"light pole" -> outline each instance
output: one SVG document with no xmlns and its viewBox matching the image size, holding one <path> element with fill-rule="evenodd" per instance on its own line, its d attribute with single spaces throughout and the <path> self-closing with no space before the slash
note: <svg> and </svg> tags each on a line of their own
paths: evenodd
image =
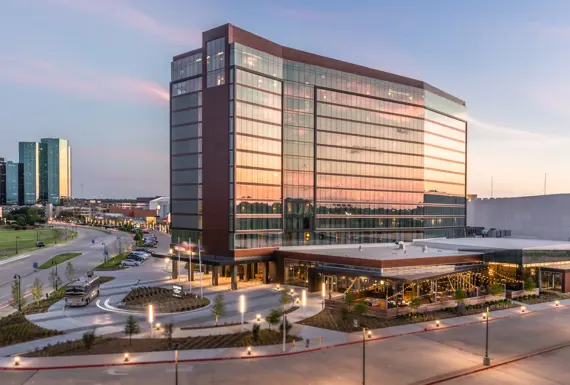
<svg viewBox="0 0 570 385">
<path fill-rule="evenodd" d="M 117 236 L 117 238 L 119 245 L 119 253 L 122 253 L 122 242 L 120 236 Z"/>
<path fill-rule="evenodd" d="M 199 263 L 200 281 L 200 297 L 203 298 L 203 292 L 202 275 L 203 275 L 202 271 L 201 252 L 201 243 L 199 238 L 198 241 L 198 253 Z"/>
<path fill-rule="evenodd" d="M 366 351 L 365 346 L 366 340 L 366 329 L 364 326 L 362 329 L 362 351 L 363 355 L 362 368 L 362 385 L 365 385 L 365 371 Z"/>
<path fill-rule="evenodd" d="M 150 326 L 150 336 L 151 340 L 152 338 L 153 333 L 152 333 L 154 317 L 153 310 L 153 305 L 151 304 L 149 304 L 148 311 L 148 319 Z"/>
<path fill-rule="evenodd" d="M 483 360 L 483 364 L 486 366 L 489 366 L 490 364 L 490 359 L 488 354 L 489 336 L 489 307 L 487 307 L 486 312 L 486 345 L 485 356 Z"/>
<path fill-rule="evenodd" d="M 244 326 L 244 316 L 246 309 L 246 302 L 245 295 L 241 294 L 243 295 L 240 295 L 240 308 L 239 310 L 241 314 L 241 329 L 243 332 Z"/>
<path fill-rule="evenodd" d="M 305 315 L 305 313 L 307 302 L 307 294 L 305 289 L 303 290 L 302 291 L 302 299 L 301 303 L 303 308 L 303 315 Z"/>
<path fill-rule="evenodd" d="M 18 248 L 18 240 L 21 238 L 18 236 L 15 237 L 16 245 L 16 253 L 17 255 L 19 251 Z"/>
<path fill-rule="evenodd" d="M 176 344 L 175 347 L 175 385 L 178 385 L 178 354 L 179 344 Z"/>
<path fill-rule="evenodd" d="M 56 261 L 52 261 L 52 265 L 56 266 L 55 267 L 55 277 L 54 275 L 55 289 L 57 292 L 58 288 L 58 280 L 57 265 Z"/>
<path fill-rule="evenodd" d="M 322 309 L 324 309 L 325 305 L 326 287 L 325 283 L 323 280 L 321 287 L 322 293 Z"/>
<path fill-rule="evenodd" d="M 102 244 L 104 247 L 104 252 L 103 250 L 104 258 L 104 262 L 107 262 L 108 251 L 107 250 L 107 246 L 105 242 L 102 242 Z"/>
<path fill-rule="evenodd" d="M 14 280 L 17 280 L 18 288 L 18 311 L 21 311 L 21 279 L 20 275 L 16 274 L 14 276 Z"/>
</svg>

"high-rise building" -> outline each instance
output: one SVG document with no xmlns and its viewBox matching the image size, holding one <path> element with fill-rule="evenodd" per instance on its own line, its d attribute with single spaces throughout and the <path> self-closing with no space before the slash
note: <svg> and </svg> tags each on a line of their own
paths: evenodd
<svg viewBox="0 0 570 385">
<path fill-rule="evenodd" d="M 6 162 L 4 158 L 0 158 L 0 206 L 6 204 Z"/>
<path fill-rule="evenodd" d="M 39 198 L 39 143 L 35 142 L 19 142 L 19 161 L 22 165 L 22 180 L 21 193 L 19 197 L 20 204 L 27 205 L 36 204 Z"/>
<path fill-rule="evenodd" d="M 71 197 L 71 148 L 67 140 L 56 138 L 45 138 L 41 140 L 39 149 L 40 191 L 40 200 L 47 203 L 55 204 L 59 204 L 61 199 Z"/>
<path fill-rule="evenodd" d="M 227 24 L 202 33 L 202 47 L 174 57 L 172 62 L 171 97 L 171 195 L 172 239 L 196 240 L 200 237 L 207 253 L 232 258 L 268 255 L 272 249 L 282 246 L 379 243 L 438 237 L 465 236 L 467 119 L 465 102 L 424 82 L 282 46 L 234 26 Z"/>
</svg>

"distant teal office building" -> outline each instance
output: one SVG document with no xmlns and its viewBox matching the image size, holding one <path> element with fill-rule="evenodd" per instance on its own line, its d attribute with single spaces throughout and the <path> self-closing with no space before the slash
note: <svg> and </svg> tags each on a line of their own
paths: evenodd
<svg viewBox="0 0 570 385">
<path fill-rule="evenodd" d="M 21 182 L 20 177 L 22 168 L 20 163 L 11 161 L 7 161 L 5 164 L 6 175 L 5 194 L 5 204 L 10 205 L 15 205 L 19 203 L 19 190 L 21 187 Z"/>
<path fill-rule="evenodd" d="M 21 205 L 31 205 L 36 204 L 39 198 L 39 189 L 40 185 L 39 170 L 39 143 L 35 142 L 19 142 L 19 161 L 22 165 L 22 188 L 19 200 Z"/>
</svg>

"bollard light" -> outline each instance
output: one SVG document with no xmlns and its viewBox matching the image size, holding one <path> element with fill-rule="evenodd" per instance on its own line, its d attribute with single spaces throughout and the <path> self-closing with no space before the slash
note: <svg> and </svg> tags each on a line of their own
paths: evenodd
<svg viewBox="0 0 570 385">
<path fill-rule="evenodd" d="M 156 330 L 160 330 L 160 328 L 161 324 L 159 323 L 157 323 L 156 326 Z"/>
<path fill-rule="evenodd" d="M 524 306 L 521 307 L 521 312 L 524 313 L 526 309 L 526 307 Z"/>
<path fill-rule="evenodd" d="M 307 302 L 307 294 L 306 290 L 303 290 L 302 293 L 302 298 L 301 302 L 303 307 L 305 307 Z"/>
<path fill-rule="evenodd" d="M 485 312 L 483 313 L 482 314 L 482 319 L 485 320 L 486 320 L 487 316 L 487 313 Z"/>
<path fill-rule="evenodd" d="M 256 316 L 256 321 L 259 322 L 260 322 L 261 318 L 261 316 L 262 315 L 258 314 Z"/>
<path fill-rule="evenodd" d="M 247 355 L 251 355 L 251 348 L 250 345 L 247 349 Z"/>
<path fill-rule="evenodd" d="M 126 352 L 124 354 L 124 362 L 129 362 L 129 354 L 130 353 Z"/>
<path fill-rule="evenodd" d="M 277 287 L 276 287 L 278 291 L 280 288 L 280 284 L 277 284 Z"/>
<path fill-rule="evenodd" d="M 439 327 L 440 325 L 440 320 L 436 320 L 436 327 Z"/>
<path fill-rule="evenodd" d="M 555 305 L 557 308 L 559 306 L 560 302 L 559 300 L 556 300 Z"/>
<path fill-rule="evenodd" d="M 294 295 L 294 290 L 292 287 L 290 290 L 290 294 L 291 296 Z"/>
<path fill-rule="evenodd" d="M 169 254 L 172 254 L 173 253 L 173 249 L 171 247 L 169 250 Z"/>
<path fill-rule="evenodd" d="M 371 330 L 368 330 L 367 333 L 368 338 L 371 338 L 372 334 Z"/>
<path fill-rule="evenodd" d="M 300 302 L 299 298 L 296 298 L 295 303 L 296 306 L 299 306 Z"/>
<path fill-rule="evenodd" d="M 14 364 L 15 366 L 19 366 L 20 364 L 20 358 L 19 356 L 15 356 L 14 360 Z"/>
</svg>

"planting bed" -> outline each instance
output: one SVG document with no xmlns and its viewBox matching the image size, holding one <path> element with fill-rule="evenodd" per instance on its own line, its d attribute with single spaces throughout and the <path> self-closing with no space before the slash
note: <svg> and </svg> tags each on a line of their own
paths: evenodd
<svg viewBox="0 0 570 385">
<path fill-rule="evenodd" d="M 121 307 L 125 309 L 139 311 L 148 311 L 148 304 L 153 304 L 155 313 L 168 313 L 188 311 L 200 308 L 209 304 L 208 298 L 200 298 L 193 294 L 185 294 L 183 298 L 177 298 L 172 295 L 172 289 L 157 287 L 140 287 L 132 290 L 123 300 Z"/>
<path fill-rule="evenodd" d="M 467 306 L 464 313 L 460 314 L 453 308 L 444 309 L 439 311 L 425 313 L 409 314 L 391 318 L 383 318 L 372 316 L 350 313 L 344 317 L 341 310 L 328 308 L 313 316 L 299 322 L 299 324 L 344 332 L 352 332 L 361 331 L 363 327 L 374 329 L 403 325 L 449 318 L 465 315 L 481 314 L 485 312 L 488 305 L 490 309 L 490 312 L 507 308 L 516 307 L 517 305 L 508 300 L 501 300 L 473 306 Z M 354 327 L 353 319 L 358 320 L 358 326 Z"/>
<path fill-rule="evenodd" d="M 63 334 L 61 332 L 42 328 L 28 321 L 22 313 L 18 312 L 0 319 L 0 346 L 6 346 L 19 343 L 43 338 L 59 334 Z"/>
<path fill-rule="evenodd" d="M 553 302 L 559 300 L 570 298 L 570 295 L 564 295 L 552 293 L 540 293 L 540 295 L 527 295 L 515 298 L 515 301 L 521 302 L 527 304 L 535 304 L 547 302 Z"/>
<path fill-rule="evenodd" d="M 179 349 L 183 350 L 194 349 L 225 348 L 270 345 L 278 344 L 282 343 L 282 336 L 278 331 L 272 330 L 260 330 L 258 341 L 254 341 L 253 332 L 246 332 L 231 334 L 206 336 L 183 338 L 173 338 L 170 344 L 166 338 L 142 339 L 132 339 L 130 346 L 128 338 L 97 338 L 90 350 L 86 349 L 81 341 L 70 341 L 53 345 L 24 355 L 28 357 L 39 357 L 96 354 L 121 354 L 127 351 L 131 353 L 171 350 L 175 344 L 179 344 Z M 298 341 L 302 339 L 291 335 L 287 335 L 287 342 L 292 342 L 294 339 Z"/>
</svg>

